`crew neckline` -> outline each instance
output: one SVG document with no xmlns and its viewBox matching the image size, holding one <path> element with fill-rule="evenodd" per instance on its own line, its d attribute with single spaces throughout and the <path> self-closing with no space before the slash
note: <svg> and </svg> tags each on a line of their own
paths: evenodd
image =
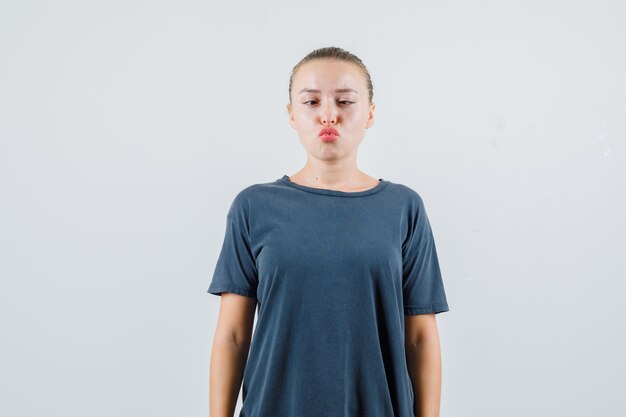
<svg viewBox="0 0 626 417">
<path fill-rule="evenodd" d="M 284 174 L 279 180 L 291 187 L 304 191 L 317 194 L 326 195 L 348 197 L 356 197 L 370 195 L 378 192 L 384 189 L 390 182 L 380 177 L 378 184 L 372 188 L 366 190 L 351 192 L 305 186 L 291 181 L 288 175 Z"/>
</svg>

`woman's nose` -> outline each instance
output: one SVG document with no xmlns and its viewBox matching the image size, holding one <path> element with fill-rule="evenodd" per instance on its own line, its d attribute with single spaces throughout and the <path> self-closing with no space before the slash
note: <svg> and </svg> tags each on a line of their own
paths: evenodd
<svg viewBox="0 0 626 417">
<path fill-rule="evenodd" d="M 337 120 L 337 112 L 335 107 L 334 104 L 326 104 L 322 109 L 321 116 L 321 120 L 323 124 L 335 124 Z"/>
</svg>

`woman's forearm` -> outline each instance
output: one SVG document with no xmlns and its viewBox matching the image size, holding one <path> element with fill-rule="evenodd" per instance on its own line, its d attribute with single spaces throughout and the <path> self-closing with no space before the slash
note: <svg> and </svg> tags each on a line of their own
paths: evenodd
<svg viewBox="0 0 626 417">
<path fill-rule="evenodd" d="M 248 353 L 249 345 L 239 345 L 233 341 L 214 339 L 211 356 L 209 386 L 209 417 L 233 417 L 240 389 Z"/>
<path fill-rule="evenodd" d="M 415 417 L 439 417 L 440 409 L 441 387 L 441 357 L 439 337 L 430 337 L 419 342 L 405 347 L 409 372 L 412 381 L 415 399 L 414 406 L 414 411 Z"/>
</svg>

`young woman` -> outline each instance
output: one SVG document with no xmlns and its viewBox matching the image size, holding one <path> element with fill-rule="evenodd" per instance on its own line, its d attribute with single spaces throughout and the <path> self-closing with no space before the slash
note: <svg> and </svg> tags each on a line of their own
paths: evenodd
<svg viewBox="0 0 626 417">
<path fill-rule="evenodd" d="M 340 48 L 330 47 L 313 51 L 293 68 L 289 86 L 289 119 L 307 153 L 307 161 L 300 171 L 271 182 L 250 185 L 237 194 L 228 210 L 225 237 L 208 292 L 221 296 L 220 311 L 212 349 L 210 376 L 210 417 L 232 417 L 243 380 L 241 417 L 438 417 L 441 381 L 440 347 L 435 314 L 449 311 L 430 224 L 420 195 L 407 186 L 368 175 L 357 168 L 357 149 L 374 118 L 373 88 L 369 72 L 359 58 Z M 259 308 L 256 327 L 252 336 L 255 309 Z"/>
</svg>

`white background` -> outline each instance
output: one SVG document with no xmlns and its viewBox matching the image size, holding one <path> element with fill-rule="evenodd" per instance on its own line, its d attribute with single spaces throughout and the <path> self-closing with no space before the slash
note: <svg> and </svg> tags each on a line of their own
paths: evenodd
<svg viewBox="0 0 626 417">
<path fill-rule="evenodd" d="M 615 416 L 626 414 L 622 396 L 626 384 L 624 306 L 626 267 L 626 5 L 620 1 L 526 1 L 312 2 L 101 1 L 0 1 L 0 413 L 1 417 L 48 416 L 207 416 L 210 349 L 220 298 L 206 293 L 222 241 L 228 205 L 241 188 L 295 173 L 305 162 L 305 152 L 286 116 L 290 69 L 312 49 L 336 45 L 357 54 L 369 68 L 374 83 L 375 121 L 359 150 L 359 167 L 372 176 L 408 185 L 423 196 L 436 239 L 450 310 L 438 316 L 443 358 L 442 417 Z"/>
</svg>

